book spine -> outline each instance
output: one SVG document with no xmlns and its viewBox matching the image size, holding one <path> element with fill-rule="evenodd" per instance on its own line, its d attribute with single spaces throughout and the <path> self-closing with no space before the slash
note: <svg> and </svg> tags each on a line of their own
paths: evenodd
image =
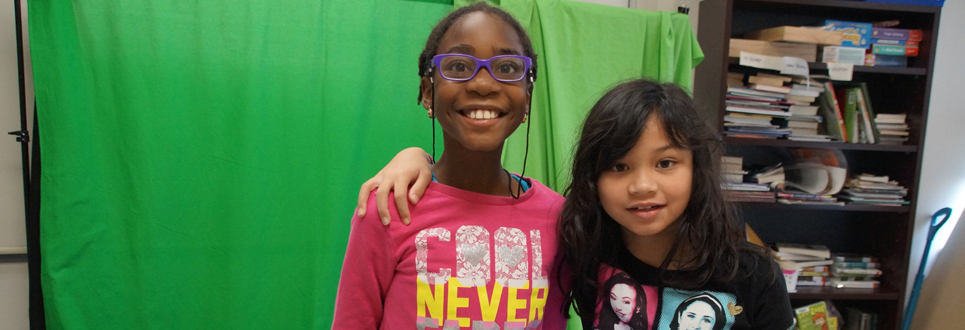
<svg viewBox="0 0 965 330">
<path fill-rule="evenodd" d="M 879 44 L 900 45 L 915 46 L 919 45 L 919 41 L 907 40 L 888 39 L 878 38 L 873 38 L 869 40 L 873 44 Z"/>
<path fill-rule="evenodd" d="M 861 112 L 862 116 L 863 127 L 867 137 L 868 143 L 875 144 L 876 142 L 875 130 L 872 126 L 872 121 L 870 117 L 867 109 L 866 102 L 863 95 L 863 90 L 857 88 L 856 95 L 858 106 Z"/>
<path fill-rule="evenodd" d="M 895 29 L 891 28 L 878 28 L 872 28 L 871 38 L 884 38 L 891 39 L 906 40 L 921 41 L 923 36 L 922 30 Z"/>
<path fill-rule="evenodd" d="M 857 103 L 855 89 L 849 88 L 845 90 L 846 101 L 844 109 L 845 120 L 845 124 L 848 130 L 849 136 L 849 142 L 854 143 L 859 143 L 858 118 L 856 105 Z"/>
<path fill-rule="evenodd" d="M 865 262 L 869 263 L 876 262 L 878 261 L 873 257 L 869 257 L 847 256 L 843 256 L 837 255 L 839 256 L 833 256 L 833 260 L 835 260 L 835 262 Z"/>
<path fill-rule="evenodd" d="M 911 56 L 917 56 L 919 50 L 917 46 L 903 46 L 899 45 L 877 44 L 873 44 L 872 49 L 872 54 L 888 55 Z"/>
<path fill-rule="evenodd" d="M 864 268 L 869 269 L 878 267 L 881 264 L 874 262 L 837 262 L 833 265 L 837 267 L 850 268 Z"/>
<path fill-rule="evenodd" d="M 837 99 L 834 92 L 833 85 L 830 81 L 825 83 L 825 87 L 826 91 L 830 91 L 829 96 L 832 102 L 831 103 L 832 109 L 837 117 L 840 128 L 842 135 L 843 142 L 848 142 L 848 135 L 846 134 L 845 123 L 843 115 Z"/>
</svg>

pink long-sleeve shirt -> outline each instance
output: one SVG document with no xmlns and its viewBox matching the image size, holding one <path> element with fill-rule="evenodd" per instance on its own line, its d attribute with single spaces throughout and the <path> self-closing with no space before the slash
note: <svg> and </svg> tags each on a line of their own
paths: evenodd
<svg viewBox="0 0 965 330">
<path fill-rule="evenodd" d="M 556 280 L 554 258 L 557 247 L 556 222 L 564 198 L 531 178 L 531 188 L 517 199 L 474 193 L 432 182 L 418 205 L 410 206 L 412 222 L 409 226 L 402 225 L 392 208 L 393 219 L 387 228 L 382 225 L 376 212 L 368 212 L 364 218 L 354 218 L 338 290 L 333 329 L 474 329 L 565 329 L 565 320 L 560 310 L 563 298 Z M 370 196 L 368 208 L 374 210 L 375 197 Z"/>
</svg>

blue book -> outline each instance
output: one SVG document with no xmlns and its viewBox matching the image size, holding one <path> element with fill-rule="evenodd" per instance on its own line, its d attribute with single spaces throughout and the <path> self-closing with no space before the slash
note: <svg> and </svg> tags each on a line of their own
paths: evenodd
<svg viewBox="0 0 965 330">
<path fill-rule="evenodd" d="M 824 23 L 824 30 L 833 31 L 839 31 L 844 33 L 844 39 L 841 46 L 846 46 L 864 48 L 869 48 L 871 44 L 870 40 L 872 28 L 870 23 L 853 22 L 832 20 L 826 20 Z"/>
</svg>

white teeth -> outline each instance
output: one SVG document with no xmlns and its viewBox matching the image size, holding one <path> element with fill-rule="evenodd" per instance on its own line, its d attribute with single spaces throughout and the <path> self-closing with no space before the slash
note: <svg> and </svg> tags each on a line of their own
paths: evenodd
<svg viewBox="0 0 965 330">
<path fill-rule="evenodd" d="M 497 118 L 497 115 L 495 111 L 489 110 L 472 110 L 474 111 L 470 111 L 468 117 L 472 119 L 493 119 Z"/>
<path fill-rule="evenodd" d="M 640 210 L 649 210 L 654 208 L 656 206 L 649 206 L 647 207 L 636 207 L 633 209 Z"/>
</svg>

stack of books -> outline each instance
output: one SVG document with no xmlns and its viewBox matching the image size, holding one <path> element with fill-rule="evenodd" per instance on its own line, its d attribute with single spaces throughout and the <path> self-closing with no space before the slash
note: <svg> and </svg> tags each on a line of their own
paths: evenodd
<svg viewBox="0 0 965 330">
<path fill-rule="evenodd" d="M 919 55 L 919 44 L 922 40 L 923 34 L 922 30 L 914 30 L 883 27 L 872 27 L 870 42 L 872 43 L 870 55 L 866 61 L 868 65 L 895 67 L 907 67 L 907 57 Z"/>
<path fill-rule="evenodd" d="M 833 262 L 831 269 L 832 276 L 830 282 L 830 286 L 838 288 L 877 288 L 880 283 L 876 279 L 882 274 L 877 258 L 871 256 L 858 254 L 836 254 L 832 256 Z"/>
<path fill-rule="evenodd" d="M 845 308 L 846 314 L 846 326 L 845 330 L 877 330 L 878 315 L 875 313 L 868 313 L 852 307 Z"/>
<path fill-rule="evenodd" d="M 791 133 L 788 137 L 789 140 L 796 141 L 827 142 L 832 141 L 832 137 L 824 133 L 822 128 L 825 118 L 818 114 L 820 103 L 817 99 L 825 90 L 824 85 L 818 80 L 801 77 L 794 77 L 790 86 L 791 90 L 786 97 L 786 101 L 793 104 L 789 108 L 790 116 L 786 118 L 786 126 L 791 129 Z"/>
<path fill-rule="evenodd" d="M 730 73 L 728 77 L 728 88 L 726 96 L 726 113 L 724 120 L 724 136 L 752 138 L 774 138 L 785 137 L 791 133 L 790 128 L 780 128 L 783 120 L 792 115 L 788 110 L 792 103 L 785 102 L 787 95 L 791 92 L 791 88 L 783 85 L 792 78 L 778 75 L 772 75 L 760 73 L 748 77 L 748 84 L 743 87 L 743 74 L 737 73 Z"/>
<path fill-rule="evenodd" d="M 771 188 L 772 182 L 780 182 L 784 180 L 783 173 L 783 169 L 780 164 L 766 168 L 767 169 L 756 170 L 752 172 L 741 170 L 743 174 L 741 182 L 728 181 L 727 185 L 724 188 L 728 200 L 734 202 L 759 202 L 772 203 L 776 202 L 775 195 Z M 725 162 L 725 175 L 727 175 L 726 170 L 727 166 Z"/>
<path fill-rule="evenodd" d="M 822 287 L 829 286 L 830 280 L 830 266 L 808 266 L 806 267 L 802 267 L 798 273 L 798 282 L 796 283 L 796 287 Z"/>
<path fill-rule="evenodd" d="M 828 266 L 832 265 L 831 254 L 827 247 L 819 245 L 808 245 L 789 243 L 777 243 L 772 252 L 773 255 L 783 270 L 792 270 L 798 272 L 797 277 L 796 287 L 828 286 L 831 283 L 829 278 L 830 274 Z"/>
<path fill-rule="evenodd" d="M 775 195 L 767 184 L 762 184 L 745 182 L 739 183 L 732 183 L 728 182 L 723 184 L 723 187 L 727 200 L 733 202 L 756 202 L 775 203 Z"/>
<path fill-rule="evenodd" d="M 874 121 L 880 133 L 880 139 L 879 143 L 884 144 L 900 145 L 908 141 L 909 131 L 909 127 L 906 123 L 906 114 L 877 114 Z"/>
<path fill-rule="evenodd" d="M 743 170 L 743 157 L 722 156 L 722 164 L 723 178 L 725 182 L 732 183 L 739 183 L 743 182 L 743 176 L 748 172 Z"/>
<path fill-rule="evenodd" d="M 829 136 L 819 133 L 819 127 L 823 121 L 823 117 L 817 114 L 819 106 L 802 106 L 794 105 L 789 108 L 791 116 L 787 118 L 787 127 L 792 131 L 788 137 L 789 140 L 796 141 L 830 142 L 833 139 Z"/>
<path fill-rule="evenodd" d="M 832 195 L 816 195 L 799 192 L 788 192 L 780 189 L 777 193 L 777 202 L 784 204 L 793 204 L 816 205 L 837 205 L 842 206 L 846 204 Z"/>
<path fill-rule="evenodd" d="M 748 172 L 743 170 L 743 157 L 722 156 L 724 182 L 723 187 L 727 200 L 734 202 L 767 202 L 771 203 L 775 202 L 774 194 L 766 184 L 748 183 L 744 183 L 744 177 Z"/>
<path fill-rule="evenodd" d="M 853 204 L 870 204 L 888 206 L 899 206 L 911 204 L 903 198 L 907 195 L 908 190 L 896 181 L 889 180 L 889 176 L 877 176 L 866 174 L 862 174 L 856 176 L 849 181 L 838 197 Z"/>
</svg>

